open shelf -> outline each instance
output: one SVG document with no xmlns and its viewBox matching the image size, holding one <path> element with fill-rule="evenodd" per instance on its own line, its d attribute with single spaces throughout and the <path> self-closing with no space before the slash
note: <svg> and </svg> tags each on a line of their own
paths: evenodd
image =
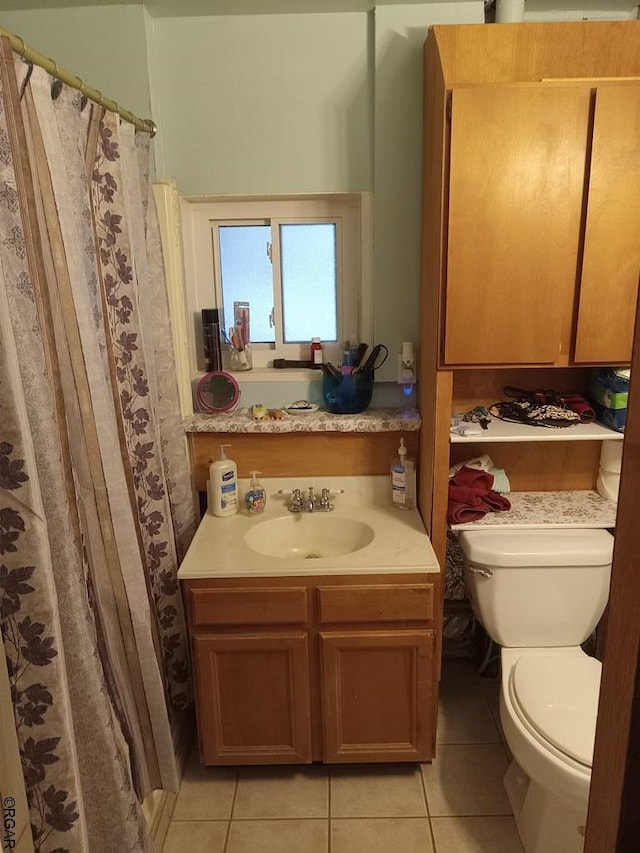
<svg viewBox="0 0 640 853">
<path fill-rule="evenodd" d="M 482 430 L 481 434 L 469 436 L 462 436 L 452 433 L 450 437 L 451 443 L 481 443 L 502 442 L 570 441 L 619 440 L 624 439 L 624 434 L 610 429 L 596 422 L 589 424 L 580 424 L 568 427 L 558 428 L 537 427 L 493 419 L 486 430 Z"/>
<path fill-rule="evenodd" d="M 596 491 L 581 491 L 515 492 L 505 495 L 511 503 L 510 511 L 489 513 L 480 520 L 451 526 L 451 530 L 465 530 L 507 526 L 513 529 L 567 528 L 615 528 L 617 504 L 601 497 Z"/>
</svg>

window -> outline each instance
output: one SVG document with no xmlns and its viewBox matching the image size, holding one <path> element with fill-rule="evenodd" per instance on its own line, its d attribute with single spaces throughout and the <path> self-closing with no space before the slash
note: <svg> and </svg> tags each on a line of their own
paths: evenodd
<svg viewBox="0 0 640 853">
<path fill-rule="evenodd" d="M 201 308 L 217 307 L 221 312 L 221 324 L 227 332 L 233 326 L 235 301 L 248 302 L 250 307 L 250 330 L 254 368 L 271 366 L 274 358 L 308 359 L 310 339 L 317 335 L 323 342 L 327 360 L 337 361 L 345 341 L 357 342 L 370 339 L 371 322 L 364 307 L 368 302 L 363 284 L 363 199 L 362 195 L 342 194 L 329 196 L 252 199 L 185 199 L 182 206 L 185 242 L 185 261 L 189 309 L 194 316 L 193 343 L 196 364 L 202 369 L 198 331 L 198 319 Z"/>
</svg>

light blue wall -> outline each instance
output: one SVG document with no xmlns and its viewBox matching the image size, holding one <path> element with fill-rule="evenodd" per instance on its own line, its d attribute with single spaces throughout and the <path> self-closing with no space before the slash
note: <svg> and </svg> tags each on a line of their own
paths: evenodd
<svg viewBox="0 0 640 853">
<path fill-rule="evenodd" d="M 375 219 L 373 303 L 375 340 L 387 344 L 392 355 L 376 377 L 381 380 L 396 380 L 396 353 L 402 340 L 417 341 L 420 263 L 422 112 L 422 48 L 430 23 L 483 22 L 484 10 L 480 0 L 465 2 L 380 6 L 372 13 L 163 18 L 151 22 L 150 57 L 154 115 L 162 130 L 158 153 L 158 172 L 175 178 L 181 194 L 255 194 L 373 190 Z"/>
<path fill-rule="evenodd" d="M 151 106 L 145 26 L 147 14 L 140 6 L 99 6 L 41 10 L 5 11 L 0 13 L 0 26 L 24 39 L 26 43 L 64 68 L 141 118 L 151 117 Z"/>
<path fill-rule="evenodd" d="M 437 23 L 484 23 L 483 3 L 460 2 L 416 5 L 378 6 L 375 11 L 375 70 L 374 143 L 374 211 L 375 251 L 373 304 L 376 339 L 385 343 L 393 355 L 379 372 L 378 379 L 396 380 L 398 353 L 402 341 L 409 340 L 419 346 L 419 301 L 421 246 L 423 55 L 423 47 L 429 25 Z"/>
<path fill-rule="evenodd" d="M 261 194 L 327 191 L 360 191 L 370 189 L 372 181 L 372 82 L 368 54 L 368 16 L 364 14 L 311 14 L 301 15 L 229 16 L 201 18 L 158 18 L 152 24 L 151 73 L 156 121 L 163 130 L 157 168 L 175 179 L 181 194 Z"/>
<path fill-rule="evenodd" d="M 422 47 L 431 23 L 483 22 L 483 0 L 380 6 L 372 13 L 346 13 L 152 18 L 138 6 L 113 6 L 4 13 L 0 23 L 138 115 L 151 113 L 160 130 L 155 145 L 157 174 L 174 178 L 182 195 L 373 191 L 375 219 L 373 293 L 375 341 L 387 344 L 392 355 L 376 378 L 394 382 L 400 341 L 418 339 L 420 251 L 422 116 Z"/>
</svg>

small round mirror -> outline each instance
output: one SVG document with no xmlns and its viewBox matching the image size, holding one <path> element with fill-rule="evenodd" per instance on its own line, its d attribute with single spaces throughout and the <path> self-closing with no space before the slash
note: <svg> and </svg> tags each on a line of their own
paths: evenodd
<svg viewBox="0 0 640 853">
<path fill-rule="evenodd" d="M 198 383 L 196 394 L 198 404 L 203 412 L 210 413 L 228 412 L 237 405 L 240 395 L 240 388 L 235 378 L 230 374 L 224 371 L 213 371 L 205 374 Z"/>
</svg>

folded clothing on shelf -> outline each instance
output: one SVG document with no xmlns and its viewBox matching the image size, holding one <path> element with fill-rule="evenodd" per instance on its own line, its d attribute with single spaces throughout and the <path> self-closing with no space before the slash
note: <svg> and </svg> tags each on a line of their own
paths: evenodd
<svg viewBox="0 0 640 853">
<path fill-rule="evenodd" d="M 510 510 L 511 504 L 507 498 L 493 490 L 494 476 L 489 472 L 462 466 L 449 482 L 448 512 L 447 517 L 450 524 L 459 524 L 478 520 L 490 512 Z"/>
<path fill-rule="evenodd" d="M 527 424 L 533 426 L 557 428 L 570 426 L 580 423 L 591 423 L 595 418 L 596 413 L 587 399 L 580 394 L 572 392 L 560 392 L 548 389 L 524 390 L 507 385 L 502 392 L 510 400 L 497 402 L 488 408 L 492 416 L 507 421 Z"/>
<path fill-rule="evenodd" d="M 487 453 L 482 455 L 457 463 L 450 467 L 448 475 L 450 481 L 462 467 L 486 471 L 494 476 L 493 486 L 493 490 L 500 493 L 506 493 L 510 492 L 510 484 L 506 473 L 503 469 L 495 467 L 493 460 Z"/>
</svg>

